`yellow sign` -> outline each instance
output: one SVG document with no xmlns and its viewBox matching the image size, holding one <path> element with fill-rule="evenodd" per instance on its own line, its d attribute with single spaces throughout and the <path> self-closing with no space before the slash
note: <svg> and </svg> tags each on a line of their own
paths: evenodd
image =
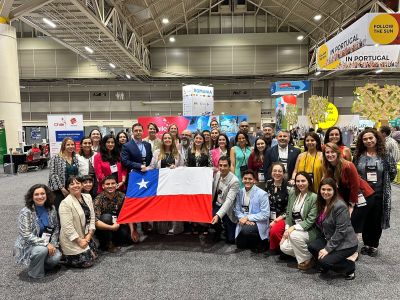
<svg viewBox="0 0 400 300">
<path fill-rule="evenodd" d="M 338 120 L 338 110 L 336 106 L 332 103 L 329 103 L 328 106 L 327 110 L 325 114 L 326 118 L 325 117 L 325 121 L 326 122 L 318 123 L 318 128 L 325 129 L 327 129 L 335 125 Z"/>
<path fill-rule="evenodd" d="M 399 26 L 398 22 L 394 16 L 389 14 L 379 14 L 372 19 L 369 26 L 369 33 L 372 39 L 375 43 L 384 45 L 391 44 L 395 40 L 398 35 L 399 31 Z"/>
</svg>

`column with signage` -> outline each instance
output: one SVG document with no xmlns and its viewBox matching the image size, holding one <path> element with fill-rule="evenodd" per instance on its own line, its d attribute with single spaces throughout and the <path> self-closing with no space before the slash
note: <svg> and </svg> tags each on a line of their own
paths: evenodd
<svg viewBox="0 0 400 300">
<path fill-rule="evenodd" d="M 208 116 L 214 114 L 214 88 L 209 86 L 187 85 L 188 86 L 183 86 L 182 90 L 183 102 L 183 116 Z"/>
</svg>

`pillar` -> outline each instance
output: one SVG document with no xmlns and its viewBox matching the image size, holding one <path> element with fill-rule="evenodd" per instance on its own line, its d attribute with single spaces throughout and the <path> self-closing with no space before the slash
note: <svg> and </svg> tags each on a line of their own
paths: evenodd
<svg viewBox="0 0 400 300">
<path fill-rule="evenodd" d="M 4 120 L 5 130 L 6 130 L 7 148 L 14 148 L 19 147 L 18 135 L 22 130 L 22 115 L 20 95 L 19 77 L 18 56 L 17 48 L 16 29 L 8 24 L 2 24 L 0 23 L 0 120 Z"/>
</svg>

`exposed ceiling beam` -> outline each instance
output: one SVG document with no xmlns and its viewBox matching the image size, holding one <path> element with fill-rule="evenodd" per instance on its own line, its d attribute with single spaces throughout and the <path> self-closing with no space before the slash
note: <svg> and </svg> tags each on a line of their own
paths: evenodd
<svg viewBox="0 0 400 300">
<path fill-rule="evenodd" d="M 154 15 L 151 8 L 149 6 L 147 2 L 147 0 L 144 0 L 145 5 L 148 7 L 151 17 L 157 29 L 158 33 L 159 33 L 161 38 L 165 45 L 165 43 L 166 43 L 162 32 L 157 21 L 159 19 L 155 19 Z"/>
<path fill-rule="evenodd" d="M 187 15 L 184 2 L 183 0 L 181 1 L 184 15 L 186 28 L 187 34 L 189 34 L 189 29 L 188 24 Z"/>
<path fill-rule="evenodd" d="M 284 23 L 285 23 L 288 18 L 292 13 L 297 6 L 301 0 L 297 0 L 296 2 L 290 10 L 287 15 L 286 15 L 278 26 L 277 31 L 279 31 L 279 30 Z"/>
<path fill-rule="evenodd" d="M 3 0 L 2 4 L 0 6 L 0 16 L 8 18 L 12 9 L 12 8 L 14 1 L 15 0 Z"/>
</svg>

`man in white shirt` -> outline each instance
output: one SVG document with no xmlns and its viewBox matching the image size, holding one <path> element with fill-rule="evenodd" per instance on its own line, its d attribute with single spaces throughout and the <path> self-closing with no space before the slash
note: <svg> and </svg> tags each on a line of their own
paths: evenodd
<svg viewBox="0 0 400 300">
<path fill-rule="evenodd" d="M 391 132 L 391 130 L 389 126 L 381 126 L 380 128 L 380 132 L 385 139 L 385 143 L 386 151 L 393 156 L 394 159 L 396 163 L 400 161 L 400 151 L 399 144 L 390 136 Z"/>
</svg>

